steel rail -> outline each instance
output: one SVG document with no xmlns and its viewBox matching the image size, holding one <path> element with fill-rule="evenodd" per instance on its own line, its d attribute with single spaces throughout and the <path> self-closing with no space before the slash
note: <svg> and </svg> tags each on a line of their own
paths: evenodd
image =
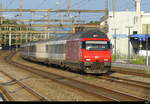
<svg viewBox="0 0 150 104">
<path fill-rule="evenodd" d="M 4 101 L 14 101 L 14 100 L 10 94 L 8 92 L 3 86 L 0 86 L 0 91 L 4 99 Z"/>
</svg>

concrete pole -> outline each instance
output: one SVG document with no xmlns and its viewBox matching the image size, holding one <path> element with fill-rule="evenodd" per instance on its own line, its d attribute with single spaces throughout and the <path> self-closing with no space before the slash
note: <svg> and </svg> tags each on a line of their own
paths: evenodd
<svg viewBox="0 0 150 104">
<path fill-rule="evenodd" d="M 28 41 L 28 33 L 25 33 L 25 38 L 27 44 Z M 27 32 L 29 30 L 28 26 L 27 28 Z"/>
<path fill-rule="evenodd" d="M 141 15 L 141 0 L 135 0 L 135 7 L 136 5 L 135 9 L 136 7 L 136 12 L 137 22 L 136 27 L 136 31 L 138 31 L 138 34 L 142 34 L 142 28 Z"/>
<path fill-rule="evenodd" d="M 115 45 L 114 49 L 116 49 L 114 51 L 115 57 L 114 57 L 116 61 L 117 51 L 117 41 L 116 43 L 117 35 L 116 37 L 118 28 L 114 28 L 111 30 L 114 30 L 114 36 L 115 34 L 114 41 L 114 47 Z"/>
<path fill-rule="evenodd" d="M 130 60 L 130 55 L 131 57 L 130 52 L 130 48 L 131 50 L 130 45 L 130 32 L 131 28 L 134 28 L 130 26 L 125 27 L 128 28 L 128 60 Z"/>
<path fill-rule="evenodd" d="M 11 48 L 12 38 L 12 37 L 11 34 L 12 36 L 11 32 L 10 32 L 9 33 L 9 48 Z M 9 27 L 9 31 L 10 31 L 11 31 L 11 27 Z"/>
<path fill-rule="evenodd" d="M 149 66 L 149 51 L 148 53 L 149 49 L 148 47 L 149 47 L 148 43 L 149 45 L 148 40 L 148 36 L 146 39 L 146 66 Z M 147 25 L 147 36 L 148 34 L 148 23 Z"/>
<path fill-rule="evenodd" d="M 112 0 L 112 4 L 113 12 L 113 17 L 115 17 L 116 5 L 116 0 Z"/>
</svg>

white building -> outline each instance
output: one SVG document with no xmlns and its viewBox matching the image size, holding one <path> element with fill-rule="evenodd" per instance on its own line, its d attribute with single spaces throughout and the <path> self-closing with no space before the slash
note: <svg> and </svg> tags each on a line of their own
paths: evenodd
<svg viewBox="0 0 150 104">
<path fill-rule="evenodd" d="M 117 37 L 116 42 L 116 50 L 117 54 L 122 55 L 128 55 L 128 42 L 129 26 L 130 28 L 130 34 L 133 34 L 133 32 L 137 32 L 139 34 L 150 34 L 150 17 L 150 13 L 145 13 L 139 9 L 140 7 L 140 0 L 136 0 L 136 11 L 127 11 L 109 12 L 109 17 L 107 21 L 109 27 L 108 35 L 114 47 L 115 45 L 115 41 L 114 37 L 116 33 L 117 34 L 116 37 Z M 130 46 L 130 53 L 133 54 L 133 49 L 131 43 Z M 115 30 L 116 28 L 116 32 L 115 34 Z M 148 29 L 149 31 L 147 31 Z"/>
</svg>

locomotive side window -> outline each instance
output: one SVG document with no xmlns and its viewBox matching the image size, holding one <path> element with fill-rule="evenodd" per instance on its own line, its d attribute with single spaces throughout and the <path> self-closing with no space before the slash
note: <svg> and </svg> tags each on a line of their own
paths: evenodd
<svg viewBox="0 0 150 104">
<path fill-rule="evenodd" d="M 86 47 L 86 42 L 84 41 L 80 43 L 81 49 L 85 49 Z"/>
<path fill-rule="evenodd" d="M 112 43 L 108 42 L 109 49 L 112 49 L 113 48 Z"/>
</svg>

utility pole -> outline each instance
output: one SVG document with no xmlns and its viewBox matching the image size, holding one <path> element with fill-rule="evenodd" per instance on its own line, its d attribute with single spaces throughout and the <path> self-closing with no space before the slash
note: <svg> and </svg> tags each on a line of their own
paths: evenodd
<svg viewBox="0 0 150 104">
<path fill-rule="evenodd" d="M 140 35 L 142 32 L 141 18 L 141 0 L 135 0 L 136 16 L 137 20 L 136 27 L 136 32 L 137 30 Z"/>
<path fill-rule="evenodd" d="M 9 32 L 9 49 L 11 49 L 12 37 L 12 36 L 11 32 Z M 11 27 L 9 27 L 9 31 L 10 31 L 11 31 Z"/>
<path fill-rule="evenodd" d="M 105 11 L 106 9 L 105 17 L 108 18 L 109 16 L 108 1 L 109 0 L 105 0 Z M 105 30 L 107 34 L 108 32 L 108 24 L 106 19 L 105 24 Z"/>
<path fill-rule="evenodd" d="M 3 16 L 1 11 L 0 14 L 0 24 L 3 24 Z M 0 36 L 1 34 L 0 39 L 0 46 L 3 46 L 1 45 L 3 40 L 3 35 L 1 33 Z M 2 0 L 0 3 L 0 9 L 2 9 Z M 2 28 L 0 26 L 0 31 L 2 31 Z"/>
<path fill-rule="evenodd" d="M 147 34 L 146 43 L 146 66 L 149 66 L 149 51 L 148 53 L 149 48 L 148 43 L 149 45 L 148 40 L 148 28 L 149 28 L 147 23 L 147 32 L 146 36 Z"/>
<path fill-rule="evenodd" d="M 113 17 L 115 17 L 116 5 L 116 0 L 112 0 L 112 5 L 113 13 Z"/>
<path fill-rule="evenodd" d="M 34 16 L 34 12 L 31 12 L 31 18 L 32 22 L 31 20 L 31 25 L 34 24 L 34 20 L 33 22 Z M 30 39 L 30 41 L 33 41 L 33 34 L 31 32 L 29 35 Z M 31 28 L 31 27 L 30 26 L 30 28 Z"/>
<path fill-rule="evenodd" d="M 126 26 L 127 29 L 128 27 L 128 60 L 130 60 L 130 32 L 131 28 L 134 28 L 131 26 Z"/>
<path fill-rule="evenodd" d="M 50 25 L 50 23 L 51 17 L 49 16 L 51 16 L 49 11 L 47 15 L 48 16 L 47 19 L 49 20 L 48 25 Z M 49 33 L 47 33 L 47 36 L 46 34 L 45 39 L 49 39 Z M 48 32 L 48 28 L 47 26 L 47 30 Z"/>
<path fill-rule="evenodd" d="M 21 0 L 20 1 L 20 8 L 19 6 L 20 10 L 20 14 L 19 15 L 21 20 L 23 16 L 23 14 L 21 10 L 22 8 L 23 10 L 23 2 L 25 1 Z M 20 45 L 23 43 L 23 34 L 20 34 L 19 38 L 20 36 L 20 43 L 19 41 Z M 20 28 L 20 32 L 22 30 L 21 26 Z"/>
<path fill-rule="evenodd" d="M 108 0 L 105 0 L 105 9 L 108 10 Z"/>
<path fill-rule="evenodd" d="M 0 13 L 0 17 L 1 21 L 0 24 L 3 24 L 3 15 L 1 11 Z M 0 9 L 3 9 L 2 4 L 2 0 L 0 3 Z"/>
<path fill-rule="evenodd" d="M 71 0 L 67 0 L 68 4 L 67 6 L 68 12 L 68 17 L 70 17 L 70 13 L 71 5 L 72 1 Z"/>
<path fill-rule="evenodd" d="M 115 50 L 114 53 L 115 57 L 114 57 L 116 61 L 117 51 L 116 50 L 117 46 L 116 42 L 117 36 L 116 37 L 118 28 L 112 28 L 113 31 L 114 29 L 114 36 L 115 34 L 114 38 L 114 42 L 115 48 L 114 46 Z"/>
<path fill-rule="evenodd" d="M 107 12 L 105 14 L 106 17 L 110 16 L 109 15 L 108 2 L 108 0 L 105 0 L 105 9 Z"/>
<path fill-rule="evenodd" d="M 23 9 L 23 0 L 20 0 L 20 17 L 22 17 L 22 13 L 21 9 Z"/>
</svg>

